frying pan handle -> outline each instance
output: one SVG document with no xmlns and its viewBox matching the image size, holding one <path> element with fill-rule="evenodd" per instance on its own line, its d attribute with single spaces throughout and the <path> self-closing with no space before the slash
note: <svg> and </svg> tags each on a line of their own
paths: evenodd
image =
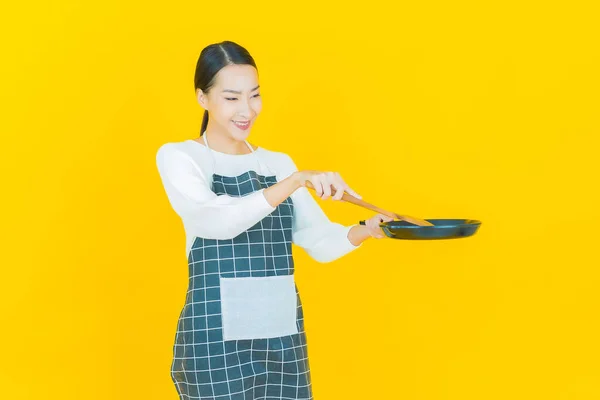
<svg viewBox="0 0 600 400">
<path fill-rule="evenodd" d="M 367 226 L 366 225 L 366 224 L 365 220 L 361 220 L 359 223 L 359 225 Z M 379 224 L 381 225 L 379 226 L 382 226 L 387 223 L 383 222 Z"/>
</svg>

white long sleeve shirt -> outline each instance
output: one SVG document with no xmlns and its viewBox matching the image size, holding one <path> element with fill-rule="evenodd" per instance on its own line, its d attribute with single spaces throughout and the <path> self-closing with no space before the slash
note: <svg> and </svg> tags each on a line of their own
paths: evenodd
<svg viewBox="0 0 600 400">
<path fill-rule="evenodd" d="M 265 170 L 257 163 L 256 156 L 260 157 L 261 161 L 274 171 L 278 181 L 284 179 L 298 169 L 288 154 L 268 150 L 260 147 L 255 150 L 255 154 L 232 155 L 215 151 L 194 140 L 165 143 L 158 150 L 156 156 L 157 167 L 167 196 L 172 207 L 182 220 L 186 234 L 186 257 L 196 237 L 211 239 L 232 239 L 254 225 L 275 210 L 266 200 L 263 189 L 242 197 L 235 197 L 227 195 L 216 195 L 211 189 L 212 173 L 226 176 L 237 176 L 252 169 L 263 175 L 273 175 L 272 171 Z M 360 247 L 352 244 L 348 238 L 348 231 L 355 225 L 347 226 L 331 222 L 306 188 L 298 188 L 291 196 L 294 205 L 293 210 L 292 242 L 301 247 L 315 260 L 322 263 L 331 262 Z M 215 160 L 214 168 L 210 152 Z"/>
</svg>

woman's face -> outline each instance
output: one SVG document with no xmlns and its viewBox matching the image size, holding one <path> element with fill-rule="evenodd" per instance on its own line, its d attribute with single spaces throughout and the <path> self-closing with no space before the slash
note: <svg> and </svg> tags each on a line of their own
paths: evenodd
<svg viewBox="0 0 600 400">
<path fill-rule="evenodd" d="M 220 70 L 216 76 L 215 84 L 206 94 L 198 89 L 197 94 L 200 105 L 209 112 L 209 120 L 207 130 L 228 136 L 233 139 L 241 141 L 246 140 L 255 121 L 262 108 L 262 101 L 258 81 L 258 75 L 256 69 L 250 65 L 228 65 Z"/>
</svg>

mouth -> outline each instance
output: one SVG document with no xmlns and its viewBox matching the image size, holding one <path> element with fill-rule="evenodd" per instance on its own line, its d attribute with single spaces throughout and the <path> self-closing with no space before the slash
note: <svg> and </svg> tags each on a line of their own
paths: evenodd
<svg viewBox="0 0 600 400">
<path fill-rule="evenodd" d="M 232 121 L 236 127 L 237 127 L 242 130 L 246 130 L 248 129 L 250 125 L 250 121 Z"/>
</svg>

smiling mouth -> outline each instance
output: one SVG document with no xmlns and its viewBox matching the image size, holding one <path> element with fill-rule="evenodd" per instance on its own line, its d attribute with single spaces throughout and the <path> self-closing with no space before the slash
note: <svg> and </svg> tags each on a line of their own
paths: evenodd
<svg viewBox="0 0 600 400">
<path fill-rule="evenodd" d="M 242 122 L 236 121 L 232 121 L 236 126 L 237 127 L 242 130 L 245 130 L 249 129 L 250 123 L 250 121 Z"/>
</svg>

